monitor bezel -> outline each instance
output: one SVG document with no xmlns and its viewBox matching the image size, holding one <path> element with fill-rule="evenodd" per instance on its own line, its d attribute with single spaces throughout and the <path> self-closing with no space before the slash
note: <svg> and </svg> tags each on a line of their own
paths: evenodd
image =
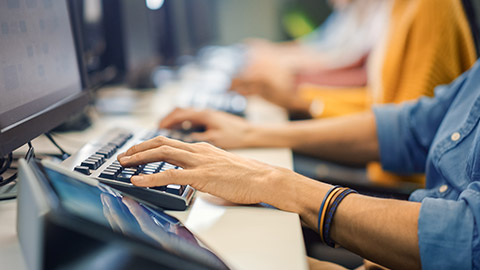
<svg viewBox="0 0 480 270">
<path fill-rule="evenodd" d="M 73 115 L 81 112 L 90 101 L 90 90 L 87 85 L 85 70 L 82 59 L 82 54 L 81 41 L 74 28 L 76 18 L 73 17 L 71 11 L 72 5 L 71 1 L 67 1 L 67 7 L 71 33 L 74 45 L 78 68 L 80 85 L 80 92 L 76 94 L 66 97 L 38 113 L 28 117 L 0 130 L 0 156 L 7 155 L 28 142 L 42 134 L 47 132 L 58 126 L 66 121 Z"/>
<path fill-rule="evenodd" d="M 16 124 L 15 126 L 4 131 L 0 131 L 0 155 L 2 156 L 6 155 L 42 134 L 47 132 L 63 123 L 71 116 L 82 111 L 89 102 L 89 93 L 84 90 L 70 98 L 61 101 L 39 114 L 32 116 L 27 120 Z"/>
</svg>

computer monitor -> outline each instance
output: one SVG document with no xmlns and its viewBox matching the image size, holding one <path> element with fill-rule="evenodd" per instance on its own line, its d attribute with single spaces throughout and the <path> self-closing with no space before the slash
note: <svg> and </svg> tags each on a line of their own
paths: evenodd
<svg viewBox="0 0 480 270">
<path fill-rule="evenodd" d="M 72 33 L 71 24 L 66 1 L 55 1 L 51 0 L 37 1 L 28 1 L 10 0 L 0 2 L 0 156 L 6 155 L 37 136 L 50 130 L 63 122 L 70 116 L 81 111 L 88 102 L 88 93 L 83 89 L 76 47 Z"/>
<path fill-rule="evenodd" d="M 186 9 L 187 14 L 186 18 L 188 22 L 192 47 L 195 53 L 200 49 L 208 45 L 211 45 L 217 41 L 218 28 L 218 3 L 214 0 L 198 0 L 194 1 L 188 1 L 187 10 Z"/>
<path fill-rule="evenodd" d="M 161 9 L 152 13 L 155 29 L 159 29 L 163 35 L 157 34 L 157 42 L 162 45 L 160 48 L 165 65 L 174 65 L 183 64 L 181 59 L 187 56 L 194 56 L 203 46 L 214 44 L 217 37 L 218 28 L 217 3 L 213 0 L 198 0 L 194 1 L 182 0 L 165 0 Z"/>
<path fill-rule="evenodd" d="M 90 89 L 95 89 L 114 79 L 115 75 L 115 67 L 112 67 L 110 63 L 102 59 L 106 51 L 106 42 L 103 11 L 103 0 L 69 0 L 70 14 L 72 19 L 73 31 L 80 54 L 79 60 L 81 60 L 86 73 L 85 81 Z"/>
<path fill-rule="evenodd" d="M 94 89 L 104 85 L 126 83 L 133 87 L 141 88 L 151 86 L 150 72 L 161 62 L 161 53 L 159 40 L 166 40 L 163 36 L 159 38 L 159 34 L 164 32 L 157 25 L 153 25 L 153 17 L 162 17 L 164 13 L 163 9 L 153 11 L 147 8 L 146 1 L 116 0 L 70 0 L 72 16 L 78 18 L 74 28 L 76 34 L 81 40 L 83 58 L 87 72 L 89 85 Z"/>
<path fill-rule="evenodd" d="M 127 83 L 129 87 L 138 88 L 144 88 L 152 85 L 150 74 L 154 67 L 160 63 L 160 54 L 157 42 L 154 37 L 157 30 L 153 26 L 150 11 L 147 7 L 145 1 L 117 0 L 102 0 L 102 11 L 105 42 L 105 52 L 102 56 L 101 60 L 108 65 L 116 68 L 116 75 L 114 83 Z"/>
</svg>

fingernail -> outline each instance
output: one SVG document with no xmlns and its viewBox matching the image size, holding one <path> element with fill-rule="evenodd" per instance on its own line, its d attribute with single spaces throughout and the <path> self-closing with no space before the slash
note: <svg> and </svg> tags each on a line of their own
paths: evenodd
<svg viewBox="0 0 480 270">
<path fill-rule="evenodd" d="M 146 179 L 141 175 L 136 175 L 138 176 L 134 176 L 131 178 L 131 182 L 134 184 L 143 182 Z"/>
<path fill-rule="evenodd" d="M 129 156 L 123 156 L 125 157 L 121 157 L 119 161 L 122 163 L 127 162 L 128 162 L 128 159 L 129 161 L 131 157 Z"/>
</svg>

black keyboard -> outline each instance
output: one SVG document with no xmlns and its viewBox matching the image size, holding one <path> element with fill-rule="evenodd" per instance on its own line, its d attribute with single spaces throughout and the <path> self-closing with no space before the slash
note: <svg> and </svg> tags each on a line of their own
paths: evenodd
<svg viewBox="0 0 480 270">
<path fill-rule="evenodd" d="M 124 152 L 133 145 L 157 136 L 166 136 L 172 138 L 188 141 L 188 135 L 182 132 L 174 131 L 162 130 L 138 132 L 134 133 L 125 129 L 117 128 L 107 132 L 104 136 L 87 144 L 76 153 L 61 164 L 83 174 L 93 177 L 106 184 L 123 192 L 155 206 L 170 210 L 185 210 L 188 206 L 196 190 L 189 186 L 177 185 L 171 185 L 148 188 L 138 187 L 133 185 L 129 180 L 135 175 L 160 173 L 167 170 L 175 169 L 179 170 L 183 168 L 161 161 L 142 165 L 132 168 L 125 168 L 120 165 L 116 158 L 118 154 Z"/>
</svg>

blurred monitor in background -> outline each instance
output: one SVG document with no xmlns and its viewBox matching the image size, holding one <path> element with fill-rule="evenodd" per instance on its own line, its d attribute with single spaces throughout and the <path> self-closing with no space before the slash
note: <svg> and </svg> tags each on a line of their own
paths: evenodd
<svg viewBox="0 0 480 270">
<path fill-rule="evenodd" d="M 126 82 L 129 87 L 136 88 L 147 88 L 152 86 L 150 76 L 151 71 L 160 61 L 160 55 L 153 37 L 154 27 L 152 26 L 151 17 L 145 1 L 117 0 L 103 0 L 103 8 L 104 24 L 106 43 L 106 49 L 102 60 L 115 67 L 115 77 L 114 82 Z"/>
<path fill-rule="evenodd" d="M 75 0 L 69 0 L 71 18 L 72 18 L 74 34 L 77 42 L 77 46 L 81 52 L 81 58 L 86 74 L 87 74 L 86 79 L 87 84 L 92 87 L 97 87 L 112 79 L 112 75 L 107 75 L 109 64 L 102 59 L 106 50 L 106 43 L 102 0 L 85 0 L 81 1 Z"/>
<path fill-rule="evenodd" d="M 91 85 L 96 86 L 115 83 L 124 83 L 133 88 L 143 88 L 152 87 L 151 74 L 152 70 L 158 65 L 176 66 L 185 62 L 185 56 L 193 56 L 204 46 L 213 43 L 217 32 L 215 27 L 217 22 L 215 2 L 210 0 L 187 1 L 183 0 L 140 0 L 136 1 L 126 0 L 85 0 L 81 1 L 72 1 L 73 11 L 78 23 L 76 29 L 81 40 L 84 53 L 84 61 Z"/>
<path fill-rule="evenodd" d="M 155 9 L 151 9 L 149 14 L 154 26 L 154 30 L 153 34 L 158 49 L 162 55 L 162 64 L 169 66 L 178 66 L 192 59 L 202 47 L 216 43 L 218 19 L 216 0 L 198 0 L 194 1 L 180 0 L 167 0 L 163 1 L 155 0 L 147 0 L 146 3 L 159 2 L 163 2 L 160 8 Z"/>
<path fill-rule="evenodd" d="M 189 1 L 188 6 L 186 10 L 187 14 L 187 21 L 189 26 L 190 36 L 190 42 L 195 54 L 202 48 L 209 45 L 213 45 L 217 41 L 218 25 L 218 21 L 216 0 L 197 0 L 195 1 Z"/>
<path fill-rule="evenodd" d="M 154 17 L 164 17 L 163 9 L 154 11 L 148 8 L 145 1 L 115 0 L 84 0 L 82 1 L 72 1 L 72 13 L 77 22 L 75 29 L 83 47 L 83 57 L 91 86 L 97 87 L 107 84 L 127 83 L 131 88 L 144 88 L 152 86 L 150 75 L 152 69 L 161 62 L 161 52 L 157 31 L 162 32 L 153 22 Z"/>
</svg>

